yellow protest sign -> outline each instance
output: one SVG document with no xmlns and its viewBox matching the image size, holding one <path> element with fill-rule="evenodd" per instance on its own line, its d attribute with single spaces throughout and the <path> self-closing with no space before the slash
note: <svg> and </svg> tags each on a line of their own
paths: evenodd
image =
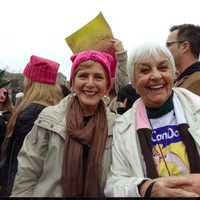
<svg viewBox="0 0 200 200">
<path fill-rule="evenodd" d="M 95 18 L 78 30 L 69 36 L 65 38 L 65 40 L 74 54 L 84 50 L 90 49 L 103 50 L 107 50 L 109 49 L 107 39 L 109 39 L 113 38 L 113 35 L 111 29 L 109 25 L 105 19 L 102 13 L 100 12 Z"/>
</svg>

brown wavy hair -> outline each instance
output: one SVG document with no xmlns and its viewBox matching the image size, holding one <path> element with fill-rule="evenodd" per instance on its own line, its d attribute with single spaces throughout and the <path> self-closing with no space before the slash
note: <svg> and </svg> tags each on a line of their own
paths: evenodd
<svg viewBox="0 0 200 200">
<path fill-rule="evenodd" d="M 9 91 L 6 87 L 5 89 L 6 89 L 8 93 L 5 101 L 2 105 L 2 111 L 8 111 L 8 112 L 12 113 L 14 108 L 11 100 L 9 96 Z"/>
<path fill-rule="evenodd" d="M 60 86 L 56 84 L 54 85 L 46 84 L 33 81 L 29 79 L 25 78 L 26 84 L 24 90 L 24 96 L 21 101 L 14 111 L 8 123 L 6 131 L 6 137 L 11 137 L 13 133 L 14 128 L 16 123 L 16 120 L 19 114 L 24 110 L 32 103 L 38 103 L 43 105 L 46 106 L 54 105 L 58 103 L 63 97 L 63 95 Z"/>
</svg>

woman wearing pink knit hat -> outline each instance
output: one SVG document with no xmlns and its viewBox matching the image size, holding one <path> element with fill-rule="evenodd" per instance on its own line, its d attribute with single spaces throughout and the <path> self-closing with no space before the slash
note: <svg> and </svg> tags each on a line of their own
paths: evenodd
<svg viewBox="0 0 200 200">
<path fill-rule="evenodd" d="M 3 183 L 4 188 L 1 192 L 1 195 L 6 196 L 10 195 L 18 165 L 17 156 L 23 143 L 25 137 L 33 127 L 34 122 L 37 118 L 40 112 L 47 106 L 54 105 L 58 103 L 63 97 L 60 87 L 56 85 L 57 74 L 59 66 L 57 62 L 44 58 L 33 55 L 30 59 L 23 72 L 24 76 L 24 96 L 12 115 L 8 123 L 6 132 L 6 136 L 2 145 L 1 154 L 1 164 L 4 166 L 1 166 L 1 174 L 0 178 Z"/>
<path fill-rule="evenodd" d="M 19 165 L 12 193 L 12 196 L 19 197 L 98 197 L 104 196 L 103 191 L 107 174 L 109 170 L 111 159 L 112 131 L 112 127 L 115 118 L 115 114 L 110 112 L 101 98 L 108 92 L 111 85 L 111 74 L 110 67 L 113 61 L 113 57 L 109 54 L 93 50 L 80 52 L 79 54 L 72 56 L 72 64 L 70 81 L 72 93 L 63 99 L 58 105 L 46 108 L 41 112 L 30 133 L 25 139 L 24 143 L 18 157 Z"/>
</svg>

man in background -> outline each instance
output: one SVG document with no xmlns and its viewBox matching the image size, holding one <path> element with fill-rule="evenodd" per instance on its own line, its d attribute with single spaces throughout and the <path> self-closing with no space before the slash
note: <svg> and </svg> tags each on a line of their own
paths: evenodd
<svg viewBox="0 0 200 200">
<path fill-rule="evenodd" d="M 189 90 L 199 95 L 200 95 L 200 64 L 199 60 L 200 48 L 200 26 L 195 25 L 191 24 L 183 24 L 179 25 L 171 26 L 169 35 L 166 44 L 169 49 L 173 55 L 175 61 L 177 72 L 177 78 L 175 84 L 175 86 L 187 88 Z"/>
</svg>

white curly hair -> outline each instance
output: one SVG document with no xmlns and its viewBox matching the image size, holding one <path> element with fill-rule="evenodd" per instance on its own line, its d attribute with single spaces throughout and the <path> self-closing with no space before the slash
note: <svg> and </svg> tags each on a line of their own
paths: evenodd
<svg viewBox="0 0 200 200">
<path fill-rule="evenodd" d="M 173 75 L 175 79 L 175 73 L 176 71 L 174 59 L 171 53 L 166 46 L 155 43 L 146 43 L 139 46 L 131 52 L 128 63 L 129 80 L 130 80 L 133 87 L 134 87 L 134 76 L 136 64 L 142 61 L 147 58 L 151 57 L 155 57 L 159 55 L 165 55 L 168 60 L 172 69 Z"/>
</svg>

